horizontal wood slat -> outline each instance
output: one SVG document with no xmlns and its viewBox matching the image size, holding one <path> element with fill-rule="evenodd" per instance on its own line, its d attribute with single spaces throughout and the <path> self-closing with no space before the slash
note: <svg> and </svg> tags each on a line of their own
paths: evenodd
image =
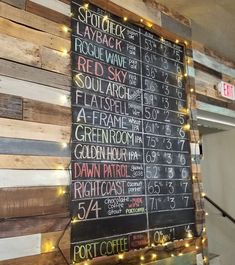
<svg viewBox="0 0 235 265">
<path fill-rule="evenodd" d="M 25 98 L 39 101 L 57 105 L 70 107 L 71 103 L 70 102 L 70 93 L 67 91 L 48 86 L 43 86 L 45 85 L 38 84 L 31 82 L 16 79 L 5 76 L 0 76 L 0 93 L 3 93 L 12 95 Z"/>
<path fill-rule="evenodd" d="M 41 243 L 41 253 L 53 252 L 58 251 L 58 242 L 60 247 L 62 250 L 66 249 L 68 250 L 70 247 L 70 229 L 68 229 L 65 231 L 59 231 L 42 234 Z M 51 245 L 53 247 L 50 249 Z M 60 239 L 60 244 L 59 242 Z M 65 229 L 65 227 L 63 228 Z"/>
<path fill-rule="evenodd" d="M 7 119 L 0 118 L 1 129 L 0 132 L 0 137 L 4 137 L 24 139 L 39 140 L 58 142 L 63 142 L 68 143 L 70 140 L 70 127 L 62 126 L 47 124 L 38 123 L 23 121 Z"/>
<path fill-rule="evenodd" d="M 69 5 L 58 0 L 49 0 L 51 1 L 45 0 L 29 0 L 32 2 L 45 7 L 47 8 L 55 11 L 65 15 L 66 16 L 70 16 L 70 5 Z"/>
<path fill-rule="evenodd" d="M 70 50 L 70 41 L 51 34 L 37 30 L 18 24 L 7 19 L 1 18 L 0 19 L 0 32 L 7 35 L 30 42 L 53 49 L 60 51 L 63 51 L 63 49 Z"/>
<path fill-rule="evenodd" d="M 0 201 L 5 203 L 0 205 L 0 218 L 18 217 L 22 216 L 22 217 L 58 213 L 67 212 L 68 208 L 68 197 L 66 194 L 62 194 L 62 190 L 66 190 L 67 187 L 42 187 L 20 188 L 4 188 L 0 190 Z"/>
<path fill-rule="evenodd" d="M 23 155 L 44 156 L 49 156 L 66 157 L 70 157 L 71 152 L 69 146 L 65 146 L 65 142 L 64 144 L 54 142 L 46 141 L 31 140 L 19 139 L 0 137 L 0 154 L 8 154 Z"/>
<path fill-rule="evenodd" d="M 66 26 L 70 27 L 70 17 L 67 16 L 63 14 L 53 10 L 45 7 L 45 6 L 40 5 L 31 1 L 27 1 L 26 5 L 26 9 L 27 11 L 39 16 L 43 17 L 47 19 L 57 23 L 66 25 Z"/>
<path fill-rule="evenodd" d="M 68 211 L 67 213 L 62 213 L 44 216 L 33 217 L 29 218 L 19 218 L 8 219 L 2 222 L 1 223 L 0 238 L 14 237 L 19 236 L 34 234 L 41 233 L 45 233 L 59 231 L 64 230 L 70 219 Z"/>
<path fill-rule="evenodd" d="M 70 172 L 67 170 L 7 170 L 1 169 L 0 172 L 0 188 L 24 187 L 43 186 L 65 186 L 70 184 Z"/>
<path fill-rule="evenodd" d="M 71 109 L 69 108 L 51 104 L 41 102 L 32 100 L 24 99 L 23 102 L 23 120 L 28 121 L 51 124 L 66 126 L 70 126 L 71 124 Z"/>
<path fill-rule="evenodd" d="M 55 169 L 59 170 L 64 169 L 68 167 L 70 163 L 70 158 L 59 157 L 55 157 L 41 156 L 43 157 L 33 156 L 13 155 L 0 155 L 0 169 Z"/>
<path fill-rule="evenodd" d="M 12 77 L 16 79 L 19 79 L 47 86 L 61 89 L 70 91 L 71 81 L 69 77 L 62 74 L 57 73 L 42 69 L 38 68 L 34 68 L 29 66 L 14 62 L 2 59 L 0 59 L 0 74 L 4 76 Z"/>
<path fill-rule="evenodd" d="M 29 42 L 12 37 L 6 35 L 0 34 L 0 48 L 1 46 L 0 53 L 0 57 L 2 58 L 27 64 L 34 66 L 41 67 L 40 48 L 39 46 Z M 14 43 L 14 49 L 11 48 Z"/>
<path fill-rule="evenodd" d="M 47 32 L 52 34 L 66 39 L 70 39 L 70 33 L 64 31 L 62 25 L 54 22 L 48 19 L 46 19 L 39 15 L 36 15 L 26 11 L 18 9 L 3 3 L 0 3 L 0 16 L 18 23 L 24 25 L 28 26 L 32 28 L 40 30 L 44 32 Z"/>
<path fill-rule="evenodd" d="M 56 72 L 70 76 L 71 75 L 70 58 L 70 54 L 65 54 L 62 52 L 57 51 L 46 48 L 43 47 L 41 52 L 42 60 L 42 68 L 48 70 Z"/>
<path fill-rule="evenodd" d="M 52 252 L 50 253 L 43 254 L 37 255 L 33 255 L 28 257 L 13 259 L 6 261 L 1 262 L 1 265 L 67 265 L 66 261 L 65 261 L 60 252 Z M 69 255 L 69 251 L 67 251 L 67 256 Z"/>
<path fill-rule="evenodd" d="M 30 256 L 33 255 L 38 254 L 42 251 L 40 246 L 41 242 L 41 234 L 33 234 L 35 235 L 30 235 L 17 237 L 2 239 L 0 239 L 0 262 L 4 260 L 12 259 L 20 257 Z"/>
<path fill-rule="evenodd" d="M 6 3 L 13 6 L 21 9 L 25 9 L 26 3 L 27 0 L 2 0 L 2 2 Z"/>
<path fill-rule="evenodd" d="M 0 117 L 5 118 L 18 119 L 22 119 L 22 113 L 23 115 L 22 106 L 22 98 L 16 96 L 8 95 L 0 93 Z"/>
</svg>

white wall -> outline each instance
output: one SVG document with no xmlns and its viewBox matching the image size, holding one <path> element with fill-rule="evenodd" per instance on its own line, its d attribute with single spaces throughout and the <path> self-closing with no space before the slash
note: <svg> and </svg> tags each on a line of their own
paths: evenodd
<svg viewBox="0 0 235 265">
<path fill-rule="evenodd" d="M 203 136 L 203 146 L 204 158 L 202 161 L 202 171 L 204 186 L 207 196 L 213 200 L 233 217 L 235 217 L 235 130 L 222 132 Z M 222 217 L 220 213 L 206 201 L 206 209 L 209 214 L 206 218 L 208 236 L 209 238 L 209 251 L 213 253 L 221 255 L 221 265 L 235 265 L 235 225 L 226 218 Z"/>
</svg>

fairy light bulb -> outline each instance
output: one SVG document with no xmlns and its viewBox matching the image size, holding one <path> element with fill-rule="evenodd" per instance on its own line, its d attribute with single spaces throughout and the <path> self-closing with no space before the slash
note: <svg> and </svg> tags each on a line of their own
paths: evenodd
<svg viewBox="0 0 235 265">
<path fill-rule="evenodd" d="M 140 258 L 140 260 L 144 261 L 143 260 L 145 259 L 143 255 L 141 255 Z"/>
<path fill-rule="evenodd" d="M 108 15 L 104 15 L 103 17 L 103 21 L 107 21 L 108 19 Z"/>
<path fill-rule="evenodd" d="M 125 16 L 124 15 L 123 19 L 125 22 L 129 19 Z"/>
<path fill-rule="evenodd" d="M 176 43 L 177 43 L 178 45 L 179 41 L 177 38 L 175 42 Z"/>
<path fill-rule="evenodd" d="M 119 254 L 118 257 L 121 261 L 124 257 L 124 255 L 123 254 Z"/>
</svg>

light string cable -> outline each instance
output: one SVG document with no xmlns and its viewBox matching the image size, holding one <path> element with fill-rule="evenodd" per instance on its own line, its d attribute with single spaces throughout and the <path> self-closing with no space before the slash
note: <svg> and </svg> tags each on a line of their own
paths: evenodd
<svg viewBox="0 0 235 265">
<path fill-rule="evenodd" d="M 196 143 L 197 136 L 195 132 L 198 128 L 197 125 L 197 120 L 194 120 L 192 109 L 193 105 L 192 103 L 194 100 L 193 96 L 195 92 L 195 87 L 191 87 L 191 80 L 190 75 L 187 80 L 188 82 L 189 92 L 190 96 L 189 103 L 189 111 L 192 128 L 192 131 L 195 144 L 194 151 L 194 156 L 196 157 L 190 157 L 195 161 L 193 161 L 196 166 L 196 170 L 195 179 L 193 179 L 192 177 L 192 181 L 194 184 L 194 180 L 196 180 L 196 183 L 199 191 L 200 197 L 199 203 L 202 210 L 204 209 L 204 205 L 203 201 L 202 192 L 201 186 L 198 178 L 196 174 L 198 174 L 200 167 L 199 169 L 200 162 L 198 162 L 197 155 L 197 141 Z M 186 72 L 189 73 L 189 62 L 187 58 L 186 63 Z M 197 233 L 198 238 L 199 237 L 201 237 L 203 232 L 203 227 L 199 233 Z M 186 45 L 185 47 L 186 51 L 187 51 Z"/>
<path fill-rule="evenodd" d="M 71 224 L 72 220 L 72 216 L 69 201 L 70 203 L 71 193 L 72 174 L 72 167 L 71 169 L 72 161 L 72 157 L 70 157 L 70 160 L 66 168 L 64 169 L 68 172 L 69 178 L 69 184 L 67 192 L 67 200 L 69 211 L 70 209 L 69 219 L 62 233 L 57 242 L 57 247 L 60 253 L 67 265 L 70 265 L 70 263 L 66 257 L 60 246 L 61 241 L 63 238 L 68 228 Z M 69 145 L 70 155 L 71 153 L 72 148 L 73 140 L 72 142 L 73 126 L 72 107 L 72 101 L 71 97 L 73 86 L 73 79 L 72 77 L 71 84 L 70 96 L 69 96 L 71 104 L 71 126 L 70 134 Z M 73 73 L 72 74 L 73 76 Z"/>
</svg>

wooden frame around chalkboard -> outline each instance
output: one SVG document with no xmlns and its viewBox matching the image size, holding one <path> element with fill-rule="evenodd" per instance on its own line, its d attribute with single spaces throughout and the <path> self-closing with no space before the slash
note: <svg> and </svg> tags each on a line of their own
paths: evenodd
<svg viewBox="0 0 235 265">
<path fill-rule="evenodd" d="M 117 255 L 106 257 L 100 257 L 90 261 L 89 264 L 100 265 L 107 264 L 136 264 L 140 262 L 139 258 L 144 255 L 145 261 L 151 262 L 153 253 L 157 253 L 158 259 L 161 259 L 176 255 L 199 252 L 206 248 L 206 239 L 201 240 L 204 222 L 205 222 L 205 214 L 203 202 L 201 195 L 201 171 L 196 152 L 199 139 L 199 134 L 195 123 L 190 132 L 191 151 L 192 161 L 193 189 L 193 193 L 195 204 L 195 212 L 197 231 L 199 236 L 192 239 L 178 241 L 167 244 L 167 246 L 156 246 L 146 249 L 135 251 L 130 251 L 125 254 L 125 259 L 120 260 Z M 193 67 L 192 50 L 192 43 L 190 39 L 186 39 L 163 28 L 158 25 L 152 23 L 150 28 L 147 23 L 144 25 L 140 23 L 141 17 L 109 1 L 107 5 L 107 0 L 90 0 L 89 2 L 111 13 L 120 17 L 127 16 L 129 21 L 134 24 L 141 27 L 145 27 L 150 31 L 165 38 L 178 43 L 184 46 L 185 52 L 185 66 Z M 185 89 L 186 89 L 188 106 L 193 112 L 196 108 L 196 98 L 193 93 L 195 89 L 195 83 L 194 76 L 188 73 Z M 194 123 L 196 119 L 192 114 L 190 124 Z M 78 264 L 86 265 L 86 262 L 82 262 Z"/>
</svg>

